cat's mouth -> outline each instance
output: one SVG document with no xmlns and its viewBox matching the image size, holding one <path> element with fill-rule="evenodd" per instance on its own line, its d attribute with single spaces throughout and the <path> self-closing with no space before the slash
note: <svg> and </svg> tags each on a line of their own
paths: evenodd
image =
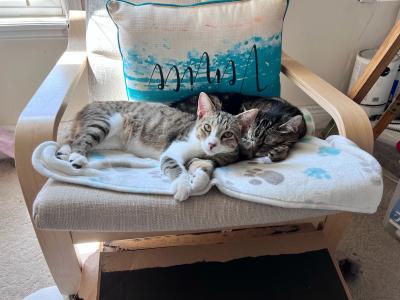
<svg viewBox="0 0 400 300">
<path fill-rule="evenodd" d="M 218 154 L 214 151 L 209 149 L 210 148 L 204 147 L 203 146 L 203 151 L 204 151 L 206 155 L 211 156 L 216 155 L 214 154 Z"/>
<path fill-rule="evenodd" d="M 209 147 L 203 146 L 202 145 L 203 150 L 207 156 L 212 156 L 229 153 L 235 150 L 228 147 L 225 147 L 221 145 L 218 145 L 220 146 L 210 149 Z"/>
</svg>

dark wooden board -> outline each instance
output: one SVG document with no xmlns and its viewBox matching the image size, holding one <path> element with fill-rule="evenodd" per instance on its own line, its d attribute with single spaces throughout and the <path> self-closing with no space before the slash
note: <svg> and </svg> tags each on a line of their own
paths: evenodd
<svg viewBox="0 0 400 300">
<path fill-rule="evenodd" d="M 121 300 L 125 299 L 134 300 L 150 299 L 165 300 L 172 299 L 176 300 L 183 299 L 188 300 L 205 299 L 209 300 L 216 299 L 238 299 L 299 300 L 303 299 L 310 300 L 340 300 L 348 299 L 335 267 L 327 250 L 321 250 L 301 254 L 242 258 L 224 263 L 215 262 L 199 263 L 162 268 L 155 268 L 130 271 L 101 273 L 100 300 Z"/>
</svg>

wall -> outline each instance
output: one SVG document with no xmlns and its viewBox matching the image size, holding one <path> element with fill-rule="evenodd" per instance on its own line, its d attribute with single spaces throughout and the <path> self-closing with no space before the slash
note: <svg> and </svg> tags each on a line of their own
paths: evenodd
<svg viewBox="0 0 400 300">
<path fill-rule="evenodd" d="M 377 48 L 383 40 L 394 24 L 400 6 L 400 2 L 361 3 L 356 0 L 292 0 L 285 21 L 283 35 L 283 47 L 286 52 L 343 92 L 347 91 L 348 85 L 356 55 L 360 50 L 370 48 Z M 293 103 L 304 105 L 313 105 L 312 100 L 287 81 L 282 81 L 282 95 Z M 320 115 L 320 119 L 327 119 L 326 116 Z"/>
<path fill-rule="evenodd" d="M 285 51 L 335 86 L 343 91 L 347 91 L 347 86 L 356 54 L 360 49 L 377 47 L 389 31 L 393 24 L 400 6 L 399 2 L 360 3 L 356 0 L 292 0 L 288 11 L 284 28 L 284 47 Z M 15 125 L 19 113 L 62 52 L 66 45 L 66 39 L 50 39 L 8 40 L 0 39 L 0 102 L 2 106 L 0 110 L 0 125 Z M 295 87 L 284 80 L 282 84 L 283 88 L 283 96 L 292 102 L 303 105 L 313 105 L 312 101 Z M 314 110 L 320 120 L 327 118 L 322 111 Z"/>
<path fill-rule="evenodd" d="M 54 39 L 50 38 L 44 39 L 22 39 L 16 40 L 0 38 L 0 102 L 1 106 L 0 113 L 0 125 L 15 125 L 19 114 L 23 108 L 32 96 L 37 88 L 51 69 L 66 47 L 67 42 L 65 38 L 60 38 Z"/>
</svg>

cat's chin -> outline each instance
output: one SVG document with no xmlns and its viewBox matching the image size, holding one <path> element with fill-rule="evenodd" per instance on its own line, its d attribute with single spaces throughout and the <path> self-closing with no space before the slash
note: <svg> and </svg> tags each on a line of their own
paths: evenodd
<svg viewBox="0 0 400 300">
<path fill-rule="evenodd" d="M 225 154 L 231 152 L 229 151 L 211 151 L 207 149 L 203 149 L 203 150 L 207 156 L 213 157 L 212 156 Z"/>
<path fill-rule="evenodd" d="M 214 154 L 218 154 L 213 152 L 214 151 L 211 151 L 208 149 L 203 148 L 203 152 L 204 151 L 206 155 L 211 156 L 216 155 Z"/>
<path fill-rule="evenodd" d="M 208 147 L 203 146 L 201 147 L 204 152 L 207 156 L 213 156 L 217 154 L 219 154 L 219 152 L 210 150 Z"/>
</svg>

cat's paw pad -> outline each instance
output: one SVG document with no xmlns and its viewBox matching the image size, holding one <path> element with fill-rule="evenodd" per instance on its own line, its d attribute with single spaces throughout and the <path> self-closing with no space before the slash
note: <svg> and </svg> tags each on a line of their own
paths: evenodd
<svg viewBox="0 0 400 300">
<path fill-rule="evenodd" d="M 69 157 L 71 153 L 71 149 L 70 145 L 66 144 L 65 144 L 56 152 L 56 157 L 59 159 L 67 161 Z"/>
<path fill-rule="evenodd" d="M 191 190 L 191 188 L 188 176 L 182 176 L 178 178 L 172 183 L 174 194 L 174 199 L 179 202 L 185 201 L 189 198 Z"/>
<path fill-rule="evenodd" d="M 192 191 L 197 192 L 199 192 L 205 189 L 208 185 L 210 181 L 209 175 L 203 170 L 202 169 L 198 169 L 191 175 L 190 179 L 190 183 Z"/>
<path fill-rule="evenodd" d="M 88 161 L 86 157 L 78 153 L 74 152 L 75 153 L 71 153 L 69 157 L 69 161 L 74 168 L 79 169 L 86 164 L 87 164 Z"/>
</svg>

